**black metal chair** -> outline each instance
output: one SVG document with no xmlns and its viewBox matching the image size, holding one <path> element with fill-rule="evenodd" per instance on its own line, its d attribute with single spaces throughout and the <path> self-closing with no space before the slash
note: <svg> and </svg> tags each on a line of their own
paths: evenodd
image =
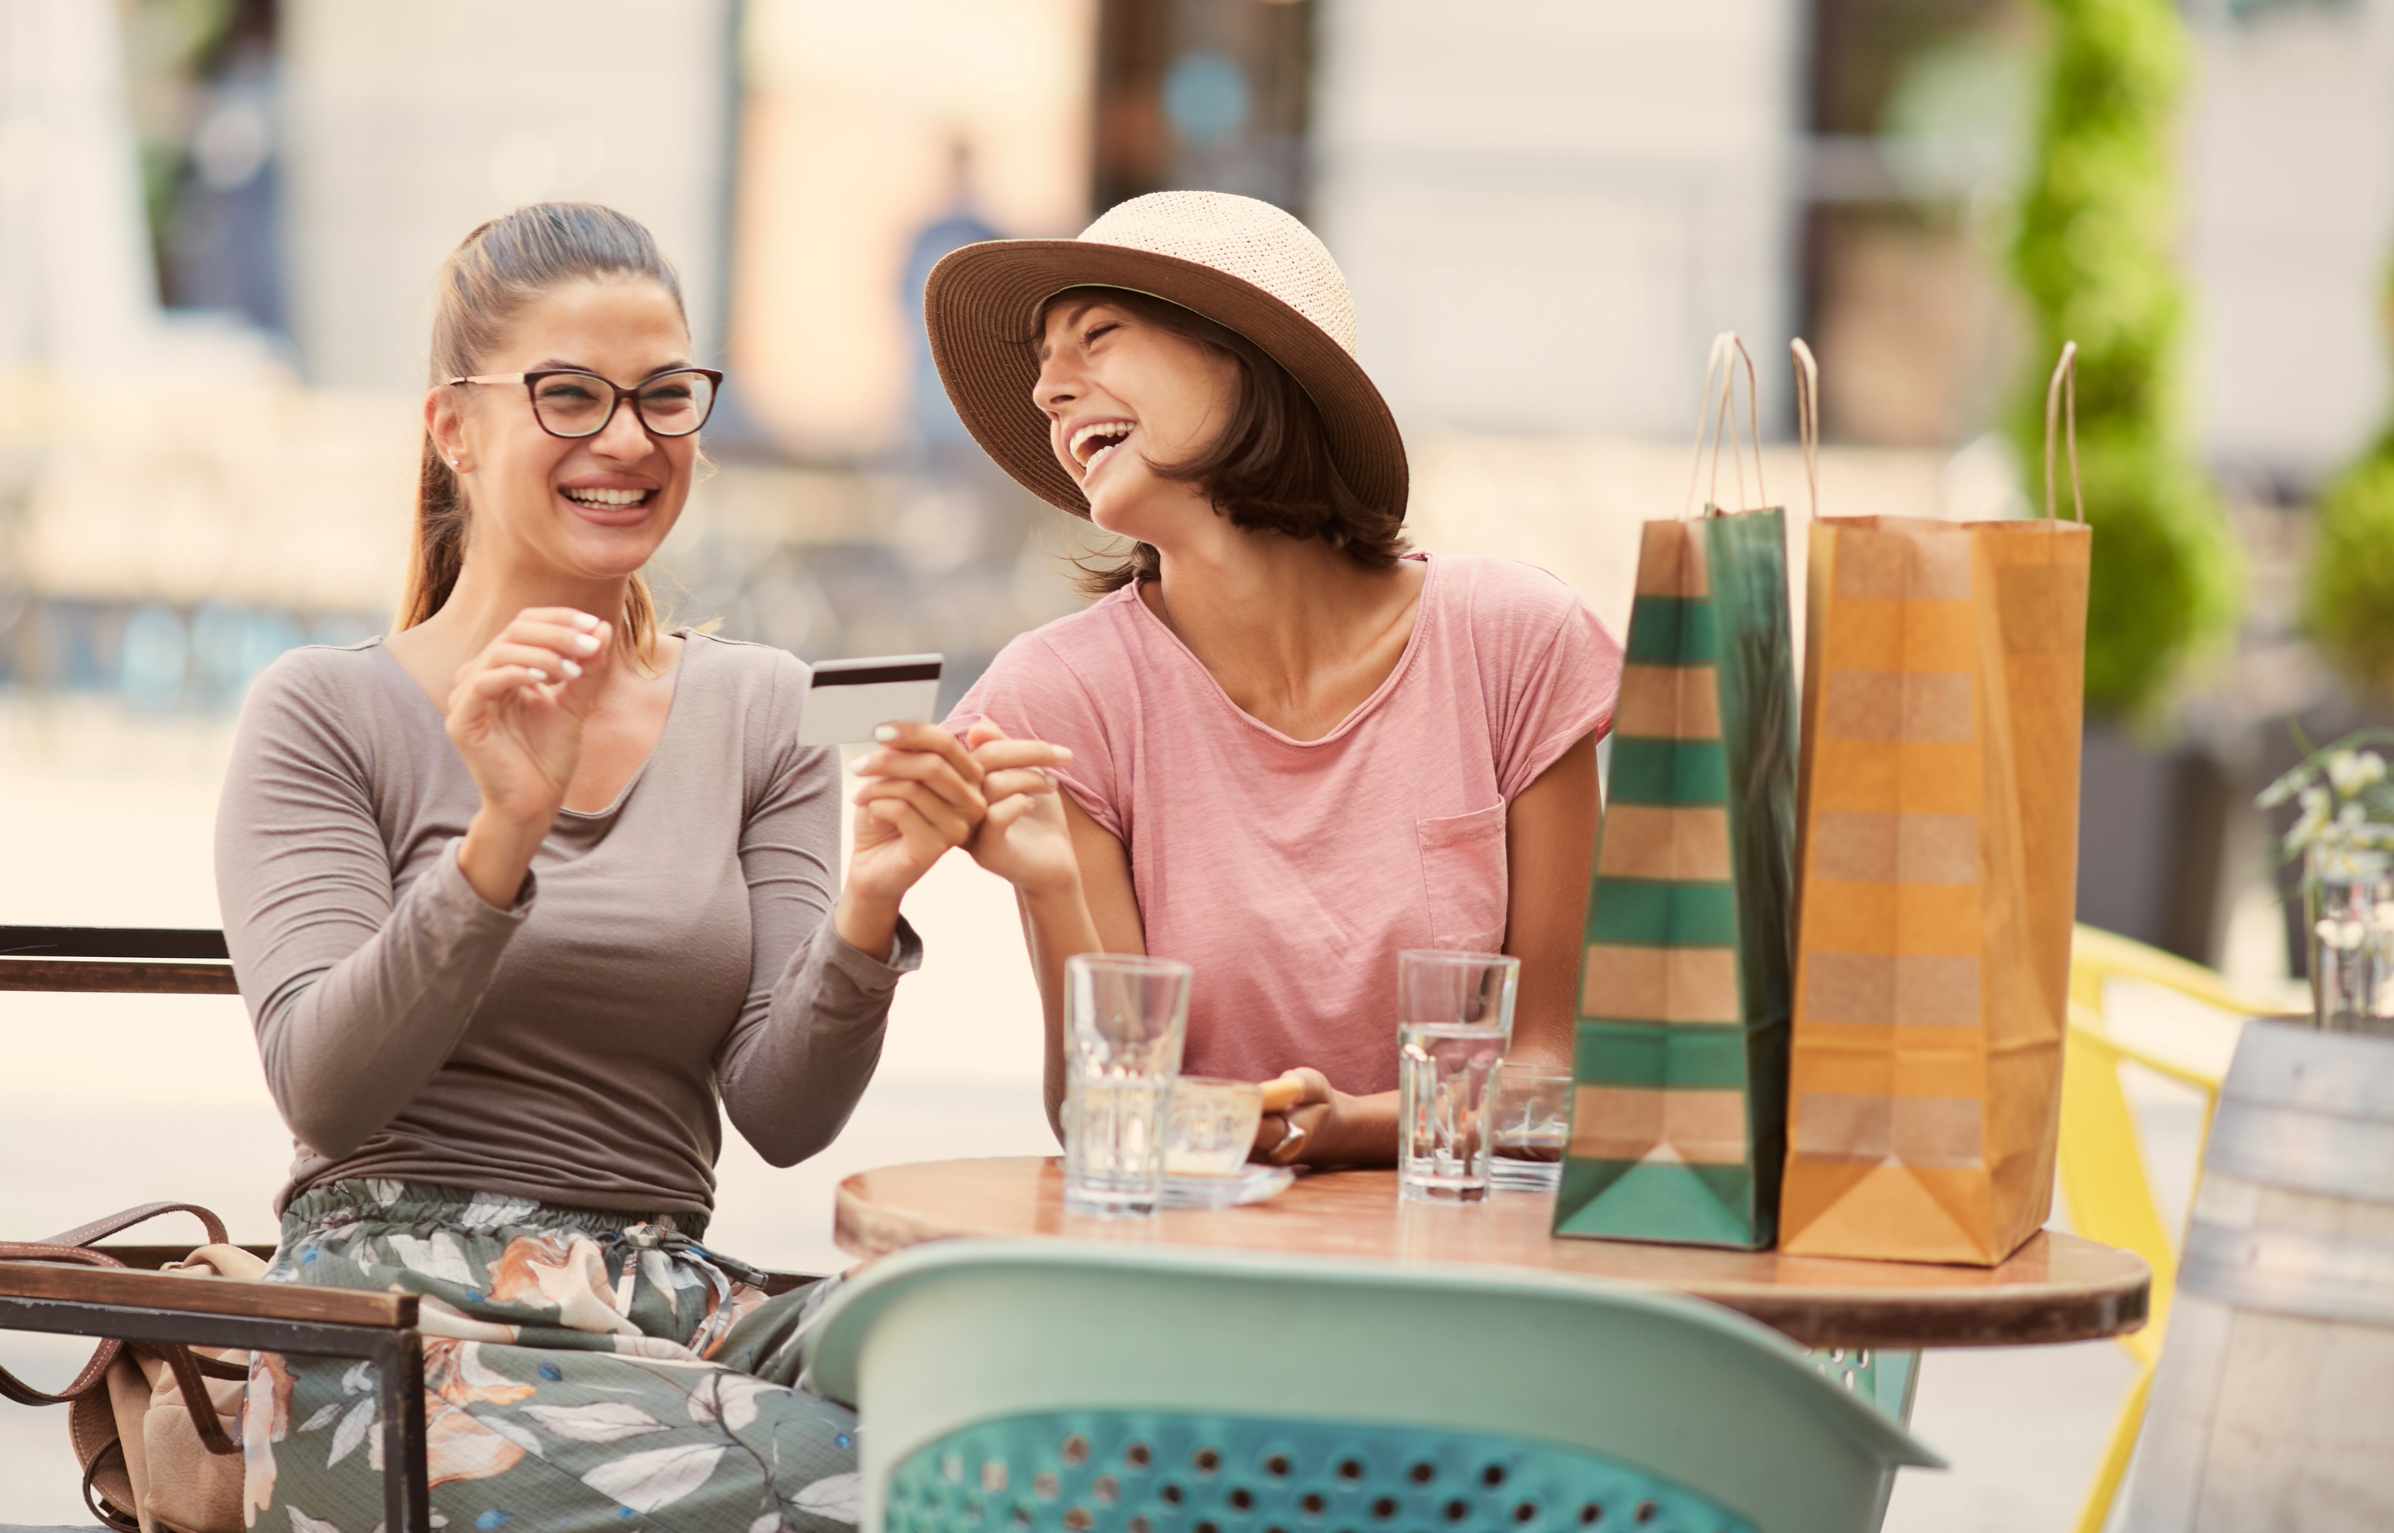
<svg viewBox="0 0 2394 1533">
<path fill-rule="evenodd" d="M 415 1296 L 235 1282 L 154 1271 L 189 1248 L 131 1243 L 92 1248 L 137 1271 L 58 1263 L 0 1262 L 0 1330 L 58 1333 L 157 1345 L 228 1347 L 365 1360 L 377 1371 L 385 1479 L 385 1528 L 429 1533 L 422 1353 Z M 236 986 L 221 932 L 202 930 L 0 926 L 0 991 L 234 994 Z"/>
</svg>

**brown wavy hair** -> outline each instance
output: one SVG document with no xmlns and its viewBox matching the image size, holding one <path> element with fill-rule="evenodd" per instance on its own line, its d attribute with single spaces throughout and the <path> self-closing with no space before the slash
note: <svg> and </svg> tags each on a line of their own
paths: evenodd
<svg viewBox="0 0 2394 1533">
<path fill-rule="evenodd" d="M 1326 426 L 1314 401 L 1284 368 L 1242 335 L 1177 305 L 1127 290 L 1087 287 L 1060 292 L 1041 306 L 1033 335 L 1043 335 L 1048 315 L 1057 305 L 1097 300 L 1129 312 L 1147 323 L 1228 356 L 1239 365 L 1239 381 L 1229 420 L 1210 446 L 1181 463 L 1150 463 L 1159 478 L 1197 485 L 1214 509 L 1237 527 L 1326 543 L 1368 570 L 1390 568 L 1408 551 L 1401 509 L 1370 504 L 1354 491 L 1335 463 Z M 1158 576 L 1161 556 L 1143 541 L 1119 558 L 1079 558 L 1083 592 L 1095 597 Z"/>
<path fill-rule="evenodd" d="M 430 353 L 429 383 L 473 374 L 499 343 L 508 324 L 526 303 L 565 282 L 602 276 L 637 276 L 657 281 L 671 295 L 687 329 L 687 316 L 678 276 L 642 223 L 611 208 L 587 203 L 532 204 L 480 225 L 445 259 L 440 271 Z M 425 431 L 409 575 L 396 626 L 403 631 L 429 619 L 449 599 L 461 571 L 471 513 L 459 479 Z M 633 575 L 617 630 L 617 644 L 634 660 L 648 660 L 658 627 L 658 606 L 643 577 Z"/>
</svg>

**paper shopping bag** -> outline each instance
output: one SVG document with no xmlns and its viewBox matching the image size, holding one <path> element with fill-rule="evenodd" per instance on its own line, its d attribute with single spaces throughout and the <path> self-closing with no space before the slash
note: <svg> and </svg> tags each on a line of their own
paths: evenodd
<svg viewBox="0 0 2394 1533">
<path fill-rule="evenodd" d="M 1772 1243 L 1783 1149 L 1791 968 L 1796 714 L 1783 511 L 1773 508 L 1645 524 L 1611 749 L 1610 793 L 1597 847 L 1577 1029 L 1573 1124 L 1558 1194 L 1554 1233 L 1753 1248 Z"/>
<path fill-rule="evenodd" d="M 1783 1245 L 1792 1253 L 1995 1265 L 2010 1255 L 2050 1213 L 2074 902 L 2089 529 L 2052 518 L 2052 442 L 2047 443 L 2047 519 L 1969 524 L 1899 517 L 1819 518 L 1811 529 L 1801 783 L 1800 896 Z M 2050 390 L 2047 436 L 2075 355 L 2066 349 Z"/>
</svg>

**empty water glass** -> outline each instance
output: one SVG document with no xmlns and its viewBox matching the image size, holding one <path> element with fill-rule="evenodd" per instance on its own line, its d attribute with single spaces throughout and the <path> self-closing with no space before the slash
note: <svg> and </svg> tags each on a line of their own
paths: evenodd
<svg viewBox="0 0 2394 1533">
<path fill-rule="evenodd" d="M 1066 963 L 1065 1044 L 1067 1071 L 1065 1189 L 1068 1207 L 1104 1214 L 1150 1214 L 1158 1206 L 1163 1182 L 1167 1096 L 1183 1055 L 1192 969 L 1184 963 L 1138 955 L 1081 954 Z"/>
<path fill-rule="evenodd" d="M 1492 1134 L 1491 1184 L 1499 1189 L 1549 1192 L 1557 1188 L 1569 1134 L 1574 1080 L 1572 1073 L 1551 1066 L 1507 1060 L 1499 1065 L 1492 1088 Z"/>
<path fill-rule="evenodd" d="M 1399 1197 L 1410 1200 L 1475 1202 L 1487 1197 L 1491 1143 L 1486 1130 L 1489 1085 L 1510 1039 L 1519 969 L 1517 959 L 1496 954 L 1417 949 L 1399 954 Z"/>
</svg>

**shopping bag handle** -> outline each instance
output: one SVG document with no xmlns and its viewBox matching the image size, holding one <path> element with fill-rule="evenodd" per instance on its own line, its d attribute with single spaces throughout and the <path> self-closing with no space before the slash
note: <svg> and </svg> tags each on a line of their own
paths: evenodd
<svg viewBox="0 0 2394 1533">
<path fill-rule="evenodd" d="M 1699 432 L 1689 488 L 1682 515 L 1694 512 L 1698 485 L 1702 479 L 1708 435 L 1712 446 L 1712 478 L 1707 504 L 1717 512 L 1721 450 L 1726 444 L 1737 479 L 1740 508 L 1746 508 L 1743 463 L 1734 444 L 1734 396 L 1738 363 L 1743 364 L 1747 381 L 1749 427 L 1745 437 L 1753 455 L 1756 480 L 1756 505 L 1767 502 L 1760 449 L 1758 417 L 1758 379 L 1752 359 L 1735 331 L 1718 332 L 1711 346 L 1700 401 Z M 1717 407 L 1713 399 L 1716 376 L 1720 383 Z"/>
<path fill-rule="evenodd" d="M 1791 340 L 1790 347 L 1795 366 L 1798 425 L 1801 454 L 1808 484 L 1810 517 L 1816 521 L 1820 516 L 1818 455 L 1819 447 L 1819 372 L 1816 360 L 1807 343 L 1800 336 Z"/>
<path fill-rule="evenodd" d="M 2083 525 L 2086 520 L 2076 432 L 2075 384 L 2077 348 L 2075 342 L 2066 340 L 2048 387 L 2045 415 L 2044 471 L 2046 518 L 2056 519 L 2055 442 L 2058 426 L 2066 440 L 2070 477 L 2077 522 Z"/>
</svg>

